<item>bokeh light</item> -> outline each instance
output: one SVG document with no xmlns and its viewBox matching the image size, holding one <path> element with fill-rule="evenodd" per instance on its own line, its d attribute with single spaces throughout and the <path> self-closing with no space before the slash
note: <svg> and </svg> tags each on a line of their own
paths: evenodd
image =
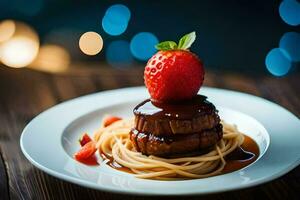
<svg viewBox="0 0 300 200">
<path fill-rule="evenodd" d="M 83 34 L 80 38 L 79 42 L 79 46 L 82 52 L 86 54 L 87 55 L 95 55 L 99 53 L 102 50 L 103 46 L 103 40 L 101 36 L 98 33 L 94 32 L 90 31 L 92 32 L 87 32 Z"/>
<path fill-rule="evenodd" d="M 276 76 L 283 76 L 287 74 L 292 66 L 292 64 L 290 56 L 284 49 L 278 48 L 274 48 L 268 53 L 265 60 L 265 64 L 267 68 L 270 73 Z"/>
<path fill-rule="evenodd" d="M 293 62 L 299 62 L 300 60 L 300 34 L 295 32 L 288 32 L 283 35 L 280 41 L 279 46 L 282 49 L 286 50 L 289 54 Z"/>
<path fill-rule="evenodd" d="M 39 48 L 38 43 L 28 38 L 24 37 L 16 37 L 11 39 L 7 42 L 1 46 L 1 61 L 6 65 L 11 67 L 18 68 L 24 67 L 28 65 L 33 61 L 37 54 Z"/>
<path fill-rule="evenodd" d="M 130 20 L 131 14 L 131 13 L 128 7 L 122 4 L 116 4 L 111 6 L 106 10 L 105 16 L 112 20 L 113 22 L 117 23 L 123 21 L 128 22 Z"/>
<path fill-rule="evenodd" d="M 5 41 L 9 39 L 14 35 L 16 27 L 15 28 L 15 24 L 13 20 L 5 20 L 1 22 L 0 23 L 0 43 Z"/>
<path fill-rule="evenodd" d="M 114 41 L 109 44 L 106 50 L 106 57 L 107 61 L 111 66 L 119 68 L 125 67 L 129 67 L 133 60 L 133 58 L 130 52 L 129 42 L 128 42 L 124 40 L 117 40 L 119 41 Z"/>
<path fill-rule="evenodd" d="M 279 13 L 283 21 L 290 25 L 295 26 L 299 25 L 300 23 L 300 3 L 295 0 L 283 0 L 280 5 L 279 8 Z"/>
<path fill-rule="evenodd" d="M 71 59 L 70 60 L 70 55 L 66 49 L 58 45 L 57 45 L 52 44 L 42 45 L 39 51 L 38 55 L 34 61 L 30 66 L 30 68 L 48 72 L 53 72 L 53 73 L 66 71 L 68 69 Z"/>
<path fill-rule="evenodd" d="M 9 37 L 10 38 L 6 40 L 0 44 L 0 59 L 2 63 L 10 67 L 19 68 L 27 66 L 34 60 L 37 55 L 39 48 L 39 39 L 37 33 L 29 26 L 23 23 L 14 21 L 15 27 L 15 29 L 13 35 Z"/>
<path fill-rule="evenodd" d="M 105 17 L 104 16 L 102 23 L 103 30 L 108 34 L 111 35 L 115 36 L 120 35 L 126 31 L 127 27 L 127 23 L 123 23 L 117 24 L 112 22 L 109 18 Z"/>
<path fill-rule="evenodd" d="M 108 8 L 102 20 L 102 25 L 103 29 L 107 34 L 112 35 L 114 36 L 119 35 L 125 32 L 127 28 L 131 15 L 129 8 L 124 5 L 120 4 L 116 4 Z"/>
<path fill-rule="evenodd" d="M 134 57 L 140 60 L 148 60 L 156 51 L 155 46 L 158 42 L 158 41 L 157 37 L 153 34 L 148 32 L 142 32 L 137 34 L 132 38 L 132 39 L 130 43 L 130 49 Z"/>
</svg>

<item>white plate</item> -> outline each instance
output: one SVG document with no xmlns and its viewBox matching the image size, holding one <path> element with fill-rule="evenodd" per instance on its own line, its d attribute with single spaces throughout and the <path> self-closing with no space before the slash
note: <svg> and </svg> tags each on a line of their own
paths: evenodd
<svg viewBox="0 0 300 200">
<path fill-rule="evenodd" d="M 269 101 L 251 95 L 225 90 L 203 87 L 199 93 L 208 96 L 208 100 L 215 104 L 223 119 L 228 122 L 237 124 L 239 129 L 251 137 L 258 143 L 261 154 L 257 161 L 245 168 L 234 172 L 209 178 L 178 181 L 164 181 L 137 179 L 133 175 L 113 169 L 103 163 L 98 166 L 87 166 L 76 161 L 72 157 L 73 153 L 79 149 L 78 140 L 79 136 L 86 131 L 91 134 L 99 127 L 101 118 L 105 114 L 111 114 L 126 117 L 132 116 L 132 109 L 139 102 L 149 97 L 144 87 L 135 87 L 108 91 L 85 96 L 68 101 L 53 107 L 34 118 L 25 128 L 20 138 L 21 149 L 28 160 L 34 165 L 47 173 L 67 181 L 91 188 L 114 192 L 148 195 L 176 195 L 205 194 L 244 188 L 260 184 L 274 179 L 290 171 L 300 163 L 300 120 L 285 109 Z"/>
</svg>

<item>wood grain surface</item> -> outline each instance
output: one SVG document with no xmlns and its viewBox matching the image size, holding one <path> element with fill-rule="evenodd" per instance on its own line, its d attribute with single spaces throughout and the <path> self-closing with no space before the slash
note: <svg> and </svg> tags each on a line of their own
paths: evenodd
<svg viewBox="0 0 300 200">
<path fill-rule="evenodd" d="M 237 199 L 300 199 L 300 167 L 296 168 L 284 176 L 273 181 L 262 185 L 247 189 L 204 196 L 180 197 L 149 197 L 114 194 L 90 189 L 66 182 L 51 176 L 37 169 L 25 158 L 20 149 L 19 141 L 21 132 L 25 126 L 34 117 L 46 109 L 59 103 L 79 96 L 110 89 L 132 86 L 143 85 L 142 68 L 127 70 L 95 69 L 93 70 L 74 70 L 66 74 L 50 74 L 34 71 L 27 69 L 10 69 L 0 65 L 0 200 L 13 199 L 100 199 L 104 200 L 113 199 L 135 199 L 139 200 L 146 199 Z M 299 73 L 290 75 L 284 78 L 277 78 L 269 76 L 255 75 L 244 75 L 235 73 L 215 72 L 209 71 L 206 76 L 205 85 L 214 87 L 231 89 L 257 95 L 279 104 L 285 107 L 299 117 L 300 115 L 300 77 Z"/>
</svg>

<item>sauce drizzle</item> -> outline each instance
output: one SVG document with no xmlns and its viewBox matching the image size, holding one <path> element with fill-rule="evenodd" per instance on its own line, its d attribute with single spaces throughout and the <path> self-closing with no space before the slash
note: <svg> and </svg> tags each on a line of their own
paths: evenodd
<svg viewBox="0 0 300 200">
<path fill-rule="evenodd" d="M 226 163 L 225 167 L 222 172 L 223 174 L 232 172 L 243 168 L 249 165 L 254 162 L 258 158 L 259 154 L 259 148 L 255 141 L 251 138 L 248 136 L 244 135 L 244 140 L 243 144 L 231 153 L 225 157 Z"/>
<path fill-rule="evenodd" d="M 129 173 L 133 173 L 133 171 L 129 168 L 122 166 L 116 162 L 113 158 L 114 157 L 109 157 L 105 155 L 105 154 L 101 152 L 100 155 L 104 161 L 103 163 L 105 163 L 114 169 Z"/>
</svg>

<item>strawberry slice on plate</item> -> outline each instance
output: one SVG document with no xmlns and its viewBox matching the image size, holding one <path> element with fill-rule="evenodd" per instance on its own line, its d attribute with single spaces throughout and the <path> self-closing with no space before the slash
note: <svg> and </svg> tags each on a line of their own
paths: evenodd
<svg viewBox="0 0 300 200">
<path fill-rule="evenodd" d="M 87 143 L 91 141 L 92 141 L 92 140 L 87 133 L 84 133 L 80 139 L 79 140 L 80 145 L 83 146 Z"/>
<path fill-rule="evenodd" d="M 122 118 L 115 116 L 106 116 L 103 121 L 103 126 L 106 127 L 117 121 L 121 120 Z"/>
<path fill-rule="evenodd" d="M 80 160 L 79 161 L 88 159 L 89 157 L 93 156 L 97 149 L 96 148 L 96 143 L 93 141 L 91 141 L 87 143 L 82 147 L 81 148 L 74 156 L 76 160 Z"/>
</svg>

